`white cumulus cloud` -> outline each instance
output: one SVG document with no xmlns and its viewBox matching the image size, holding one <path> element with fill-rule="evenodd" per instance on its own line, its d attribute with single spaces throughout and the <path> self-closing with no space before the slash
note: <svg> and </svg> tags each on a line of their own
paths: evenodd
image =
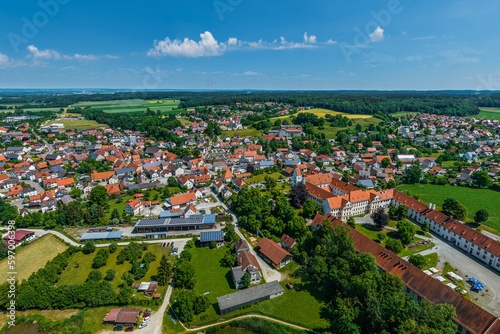
<svg viewBox="0 0 500 334">
<path fill-rule="evenodd" d="M 61 55 L 58 51 L 48 49 L 44 50 L 40 50 L 40 49 L 33 45 L 29 45 L 27 48 L 31 55 L 36 58 L 49 59 L 61 59 Z"/>
<path fill-rule="evenodd" d="M 55 50 L 48 49 L 42 50 L 37 47 L 33 45 L 29 45 L 27 48 L 31 55 L 36 59 L 53 59 L 57 60 L 61 59 L 72 60 L 81 60 L 85 61 L 92 60 L 96 60 L 104 58 L 105 59 L 115 59 L 119 57 L 110 55 L 103 55 L 81 54 L 77 53 L 72 55 L 68 55 L 62 54 Z"/>
<path fill-rule="evenodd" d="M 9 66 L 11 63 L 11 61 L 7 55 L 0 53 L 0 68 L 3 68 Z"/>
<path fill-rule="evenodd" d="M 278 40 L 274 40 L 270 42 L 260 39 L 256 41 L 248 41 L 240 40 L 234 37 L 229 38 L 226 42 L 219 42 L 210 31 L 206 31 L 200 35 L 200 40 L 196 41 L 189 38 L 179 39 L 171 39 L 168 37 L 163 40 L 155 40 L 153 48 L 148 50 L 147 55 L 154 57 L 168 56 L 175 57 L 190 57 L 197 58 L 201 57 L 220 56 L 226 52 L 232 50 L 245 50 L 258 49 L 281 50 L 307 48 L 314 48 L 318 38 L 314 35 L 303 34 L 304 42 L 299 42 L 287 41 L 285 37 L 281 36 Z"/>
<path fill-rule="evenodd" d="M 235 38 L 230 38 L 227 43 L 218 42 L 214 37 L 211 32 L 206 31 L 200 35 L 200 41 L 195 41 L 186 37 L 182 41 L 177 39 L 172 40 L 168 37 L 161 41 L 155 41 L 153 48 L 148 51 L 148 56 L 173 56 L 196 57 L 218 56 L 223 54 L 229 45 L 233 46 L 237 44 L 238 40 Z"/>
<path fill-rule="evenodd" d="M 379 25 L 369 36 L 371 41 L 374 42 L 376 42 L 381 41 L 384 37 L 384 29 L 382 29 Z"/>
<path fill-rule="evenodd" d="M 309 36 L 306 31 L 303 36 L 304 42 L 304 43 L 309 44 L 313 44 L 317 42 L 317 37 L 315 35 L 311 35 Z"/>
</svg>

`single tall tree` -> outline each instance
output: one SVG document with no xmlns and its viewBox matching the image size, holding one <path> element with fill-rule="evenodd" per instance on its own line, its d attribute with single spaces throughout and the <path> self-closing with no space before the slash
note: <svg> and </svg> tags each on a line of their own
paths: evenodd
<svg viewBox="0 0 500 334">
<path fill-rule="evenodd" d="M 373 219 L 375 225 L 380 229 L 381 229 L 389 223 L 389 217 L 387 213 L 385 211 L 383 207 L 379 208 L 374 212 L 372 213 L 370 217 Z"/>
</svg>

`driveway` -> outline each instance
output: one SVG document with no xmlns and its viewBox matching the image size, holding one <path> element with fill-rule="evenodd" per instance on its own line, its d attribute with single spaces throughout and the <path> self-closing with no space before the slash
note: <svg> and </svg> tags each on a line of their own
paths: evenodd
<svg viewBox="0 0 500 334">
<path fill-rule="evenodd" d="M 500 279 L 499 274 L 481 264 L 463 252 L 437 237 L 433 237 L 432 241 L 436 246 L 419 254 L 424 255 L 432 253 L 438 253 L 438 263 L 437 268 L 442 269 L 447 261 L 453 268 L 457 269 L 455 273 L 465 279 L 468 277 L 474 277 L 485 284 L 485 291 L 484 295 L 469 291 L 472 301 L 496 316 L 500 316 Z M 467 283 L 465 287 L 469 287 Z"/>
</svg>

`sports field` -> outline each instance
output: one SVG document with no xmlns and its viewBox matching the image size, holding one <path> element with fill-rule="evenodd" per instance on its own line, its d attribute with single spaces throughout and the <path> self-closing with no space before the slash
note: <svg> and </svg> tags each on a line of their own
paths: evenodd
<svg viewBox="0 0 500 334">
<path fill-rule="evenodd" d="M 179 100 L 166 99 L 156 100 L 129 99 L 131 100 L 100 101 L 95 101 L 79 102 L 71 107 L 85 107 L 89 106 L 96 109 L 101 109 L 107 113 L 111 113 L 144 112 L 148 108 L 154 111 L 161 110 L 159 111 L 166 112 L 176 110 L 180 102 Z"/>
<path fill-rule="evenodd" d="M 45 266 L 47 262 L 51 260 L 60 253 L 67 249 L 67 245 L 52 235 L 48 234 L 38 239 L 23 247 L 18 247 L 15 251 L 15 270 L 10 270 L 8 267 L 8 262 L 6 258 L 0 262 L 0 281 L 5 282 L 8 276 L 7 272 L 12 271 L 17 271 L 17 279 L 19 282 L 30 277 L 32 274 Z"/>
<path fill-rule="evenodd" d="M 425 203 L 434 203 L 439 210 L 445 198 L 454 198 L 464 205 L 468 210 L 467 221 L 473 221 L 474 213 L 480 209 L 486 209 L 489 214 L 489 219 L 484 224 L 500 232 L 500 212 L 499 208 L 500 198 L 500 192 L 487 189 L 480 189 L 463 187 L 415 184 L 417 185 L 405 185 L 397 186 L 398 190 L 405 190 L 409 191 L 411 195 L 419 195 L 421 200 Z"/>
</svg>

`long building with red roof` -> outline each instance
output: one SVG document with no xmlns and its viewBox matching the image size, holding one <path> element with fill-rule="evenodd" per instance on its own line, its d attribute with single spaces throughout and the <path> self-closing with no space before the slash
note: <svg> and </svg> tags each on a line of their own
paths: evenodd
<svg viewBox="0 0 500 334">
<path fill-rule="evenodd" d="M 342 181 L 335 179 L 332 174 L 311 175 L 303 178 L 309 197 L 322 206 L 324 214 L 330 214 L 344 221 L 351 217 L 374 213 L 379 207 L 397 206 L 404 205 L 408 210 L 408 218 L 419 224 L 429 223 L 431 231 L 439 235 L 444 239 L 465 251 L 471 256 L 481 261 L 496 270 L 500 271 L 500 243 L 455 219 L 435 210 L 435 206 L 431 204 L 426 205 L 410 196 L 394 189 L 379 191 L 361 189 Z"/>
<path fill-rule="evenodd" d="M 316 226 L 320 226 L 327 219 L 333 227 L 344 226 L 349 229 L 349 234 L 353 239 L 356 250 L 361 253 L 368 253 L 374 256 L 378 267 L 384 271 L 400 277 L 405 286 L 405 290 L 410 296 L 418 301 L 424 299 L 433 304 L 447 303 L 454 306 L 456 310 L 455 322 L 459 325 L 459 333 L 486 334 L 493 334 L 500 333 L 500 318 L 496 317 L 479 306 L 470 301 L 432 277 L 426 274 L 421 270 L 362 234 L 348 226 L 331 214 L 326 216 L 318 214 L 314 219 Z"/>
</svg>

